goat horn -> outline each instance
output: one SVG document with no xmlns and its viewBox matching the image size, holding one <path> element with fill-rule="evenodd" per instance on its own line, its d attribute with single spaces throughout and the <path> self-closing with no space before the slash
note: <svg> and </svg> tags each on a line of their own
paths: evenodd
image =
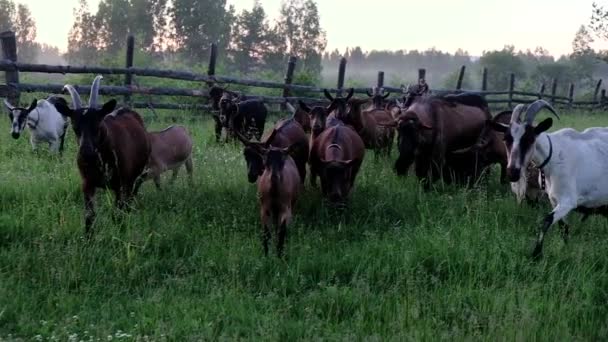
<svg viewBox="0 0 608 342">
<path fill-rule="evenodd" d="M 63 87 L 63 91 L 67 90 L 68 91 L 70 95 L 72 100 L 72 104 L 74 108 L 74 110 L 77 110 L 82 108 L 81 99 L 78 93 L 75 88 L 71 85 L 67 84 Z"/>
<path fill-rule="evenodd" d="M 95 109 L 97 106 L 97 102 L 99 90 L 101 79 L 103 79 L 103 76 L 99 75 L 97 76 L 96 76 L 92 84 L 90 93 L 89 102 L 89 108 L 91 108 Z"/>
<path fill-rule="evenodd" d="M 6 106 L 8 110 L 12 111 L 16 108 L 10 104 L 6 98 L 4 101 L 4 105 Z"/>
<path fill-rule="evenodd" d="M 521 115 L 525 108 L 526 108 L 524 104 L 518 104 L 514 109 L 512 112 L 511 117 L 510 123 L 517 123 L 521 122 Z"/>
<path fill-rule="evenodd" d="M 334 98 L 331 95 L 327 89 L 324 89 L 324 94 L 327 99 L 333 102 Z"/>
<path fill-rule="evenodd" d="M 297 113 L 296 112 L 296 110 L 291 103 L 287 102 L 286 102 L 286 104 L 285 104 L 287 109 L 293 114 Z"/>
<path fill-rule="evenodd" d="M 372 92 L 371 94 L 368 88 L 366 91 L 366 93 L 368 96 L 369 97 L 373 97 L 373 96 Z"/>
<path fill-rule="evenodd" d="M 533 122 L 537 113 L 541 111 L 541 110 L 545 108 L 555 115 L 558 120 L 561 118 L 559 116 L 553 107 L 547 102 L 544 100 L 537 100 L 531 104 L 527 109 L 526 114 L 526 122 L 527 124 L 532 125 Z"/>
<path fill-rule="evenodd" d="M 349 92 L 345 99 L 346 99 L 347 102 L 353 95 L 354 93 L 354 88 L 350 88 Z"/>
</svg>

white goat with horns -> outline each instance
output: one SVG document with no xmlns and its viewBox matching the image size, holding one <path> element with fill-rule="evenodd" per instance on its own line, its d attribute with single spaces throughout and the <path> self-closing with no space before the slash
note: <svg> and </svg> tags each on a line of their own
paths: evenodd
<svg viewBox="0 0 608 342">
<path fill-rule="evenodd" d="M 26 123 L 30 132 L 30 142 L 34 150 L 40 144 L 47 143 L 53 152 L 62 152 L 68 123 L 67 117 L 58 111 L 57 104 L 61 103 L 67 106 L 67 102 L 63 97 L 52 96 L 46 99 L 33 100 L 30 106 L 26 108 L 12 106 L 7 100 L 4 100 L 4 104 L 8 111 L 9 119 L 11 123 L 11 135 L 14 139 L 18 139 L 25 128 Z"/>
<path fill-rule="evenodd" d="M 493 128 L 504 133 L 504 140 L 508 153 L 507 175 L 511 182 L 517 182 L 530 162 L 540 170 L 541 186 L 544 185 L 553 209 L 545 218 L 540 229 L 532 257 L 541 257 L 544 238 L 549 228 L 558 221 L 564 229 L 563 236 L 566 242 L 568 234 L 568 226 L 563 220 L 570 211 L 576 210 L 585 214 L 583 220 L 591 213 L 605 213 L 608 203 L 608 182 L 605 174 L 608 169 L 608 128 L 593 127 L 580 132 L 570 128 L 566 128 L 550 133 L 545 133 L 553 124 L 552 118 L 547 118 L 535 126 L 533 124 L 536 114 L 546 107 L 559 119 L 554 109 L 545 100 L 538 100 L 528 106 L 518 105 L 513 111 L 509 125 L 494 123 Z M 525 111 L 525 119 L 523 123 L 520 117 Z"/>
</svg>

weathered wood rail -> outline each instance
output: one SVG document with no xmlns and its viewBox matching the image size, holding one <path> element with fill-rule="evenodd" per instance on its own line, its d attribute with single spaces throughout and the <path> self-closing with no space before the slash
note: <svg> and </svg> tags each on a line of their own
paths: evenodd
<svg viewBox="0 0 608 342">
<path fill-rule="evenodd" d="M 187 110 L 202 110 L 210 108 L 206 103 L 208 96 L 207 88 L 215 84 L 229 84 L 282 90 L 282 96 L 262 96 L 247 94 L 250 98 L 258 98 L 269 104 L 280 104 L 283 109 L 286 102 L 303 101 L 309 103 L 323 103 L 327 101 L 320 95 L 326 88 L 315 86 L 292 84 L 297 60 L 295 56 L 289 57 L 284 82 L 247 79 L 216 75 L 217 46 L 212 43 L 208 68 L 206 74 L 174 70 L 164 70 L 134 67 L 133 62 L 135 41 L 131 35 L 127 39 L 127 49 L 125 67 L 80 66 L 33 64 L 17 62 L 16 39 L 14 32 L 7 31 L 0 34 L 2 57 L 0 61 L 0 70 L 5 73 L 6 84 L 0 84 L 0 97 L 4 97 L 14 104 L 18 104 L 21 93 L 40 92 L 55 94 L 62 94 L 64 85 L 54 84 L 28 84 L 19 82 L 19 73 L 80 74 L 125 75 L 123 86 L 101 86 L 100 95 L 124 96 L 124 102 L 136 108 L 149 108 Z M 503 104 L 510 108 L 519 103 L 529 103 L 540 98 L 548 99 L 552 104 L 570 107 L 604 108 L 608 103 L 605 94 L 605 89 L 601 89 L 602 80 L 598 80 L 593 95 L 593 101 L 574 101 L 574 84 L 569 84 L 568 96 L 557 95 L 558 79 L 552 81 L 550 94 L 545 94 L 545 83 L 541 84 L 538 92 L 519 91 L 515 89 L 515 74 L 510 75 L 509 89 L 504 91 L 488 91 L 487 86 L 488 69 L 483 69 L 481 86 L 479 90 L 463 90 L 462 85 L 466 69 L 463 65 L 459 71 L 455 89 L 433 89 L 432 92 L 437 94 L 471 92 L 485 96 L 489 103 L 496 105 Z M 149 77 L 196 82 L 196 89 L 139 86 L 133 76 Z M 161 103 L 157 100 L 145 102 L 132 100 L 132 95 L 175 96 L 192 97 L 200 99 L 202 103 L 190 104 Z M 326 89 L 335 94 L 342 94 L 345 88 L 346 58 L 341 58 L 338 70 L 337 87 Z M 394 94 L 401 94 L 401 86 L 384 85 L 384 72 L 379 71 L 376 85 Z M 91 86 L 73 85 L 80 94 L 88 94 Z M 311 94 L 319 94 L 319 97 L 302 97 L 290 96 L 294 92 L 303 92 Z M 365 94 L 370 88 L 354 88 L 356 94 Z M 426 69 L 418 69 L 419 79 L 425 79 Z"/>
</svg>

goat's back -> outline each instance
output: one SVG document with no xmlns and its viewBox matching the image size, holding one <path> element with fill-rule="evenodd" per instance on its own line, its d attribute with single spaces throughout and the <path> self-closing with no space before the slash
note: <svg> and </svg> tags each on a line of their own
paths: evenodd
<svg viewBox="0 0 608 342">
<path fill-rule="evenodd" d="M 161 131 L 148 133 L 149 138 L 151 145 L 151 149 L 150 160 L 151 166 L 165 166 L 170 169 L 172 166 L 181 164 L 189 158 L 192 152 L 193 142 L 186 128 L 180 125 L 173 125 Z"/>
<path fill-rule="evenodd" d="M 147 164 L 151 149 L 151 147 L 146 130 L 143 125 L 143 120 L 138 113 L 131 111 L 123 111 L 118 115 L 107 115 L 103 120 L 102 125 L 104 150 L 113 154 L 116 159 L 117 165 L 122 179 L 126 178 L 133 179 L 141 174 Z"/>
</svg>

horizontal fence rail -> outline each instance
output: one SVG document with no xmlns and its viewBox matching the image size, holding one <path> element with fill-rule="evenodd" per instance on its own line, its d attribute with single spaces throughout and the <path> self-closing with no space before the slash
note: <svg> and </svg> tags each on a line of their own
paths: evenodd
<svg viewBox="0 0 608 342">
<path fill-rule="evenodd" d="M 13 32 L 7 31 L 0 34 L 2 54 L 0 61 L 0 70 L 5 73 L 6 84 L 0 84 L 0 97 L 6 97 L 12 104 L 18 105 L 21 93 L 44 92 L 51 94 L 64 94 L 62 84 L 31 84 L 19 82 L 19 73 L 80 74 L 125 75 L 124 85 L 108 85 L 99 87 L 100 94 L 112 96 L 124 96 L 124 102 L 135 108 L 186 110 L 209 110 L 210 106 L 206 103 L 209 97 L 208 88 L 215 84 L 228 84 L 282 90 L 282 96 L 267 96 L 247 94 L 247 98 L 259 99 L 268 104 L 279 104 L 283 110 L 286 102 L 294 103 L 300 101 L 310 104 L 325 104 L 329 102 L 323 97 L 305 97 L 291 96 L 292 92 L 318 94 L 327 89 L 330 93 L 342 95 L 346 92 L 344 83 L 347 61 L 344 57 L 339 62 L 337 88 L 325 88 L 316 86 L 292 84 L 297 58 L 290 56 L 283 82 L 247 79 L 215 75 L 217 52 L 217 46 L 212 43 L 208 69 L 206 74 L 176 70 L 164 70 L 134 67 L 133 62 L 134 39 L 131 35 L 127 39 L 126 67 L 78 66 L 19 63 L 17 59 L 16 38 Z M 550 94 L 545 93 L 546 85 L 541 83 L 538 92 L 520 91 L 514 89 L 515 75 L 511 73 L 509 89 L 502 91 L 487 91 L 488 68 L 483 68 L 481 90 L 462 90 L 462 82 L 466 68 L 460 68 L 455 89 L 434 89 L 430 91 L 437 95 L 464 93 L 474 93 L 486 97 L 488 104 L 505 105 L 510 108 L 516 104 L 527 104 L 541 98 L 560 106 L 595 109 L 608 106 L 605 90 L 601 88 L 602 80 L 598 80 L 593 93 L 593 101 L 574 101 L 574 84 L 569 85 L 568 96 L 557 95 L 558 79 L 552 80 Z M 201 88 L 197 89 L 139 86 L 133 76 L 151 77 L 195 82 Z M 193 97 L 204 101 L 200 103 L 187 103 L 181 104 L 160 102 L 156 99 L 131 101 L 131 95 Z M 384 85 L 385 72 L 379 71 L 376 85 L 393 94 L 390 98 L 401 97 L 402 87 Z M 77 92 L 86 95 L 90 93 L 90 85 L 73 85 Z M 353 89 L 355 94 L 365 94 L 371 89 L 358 87 Z M 418 80 L 425 80 L 426 69 L 418 69 Z"/>
</svg>

